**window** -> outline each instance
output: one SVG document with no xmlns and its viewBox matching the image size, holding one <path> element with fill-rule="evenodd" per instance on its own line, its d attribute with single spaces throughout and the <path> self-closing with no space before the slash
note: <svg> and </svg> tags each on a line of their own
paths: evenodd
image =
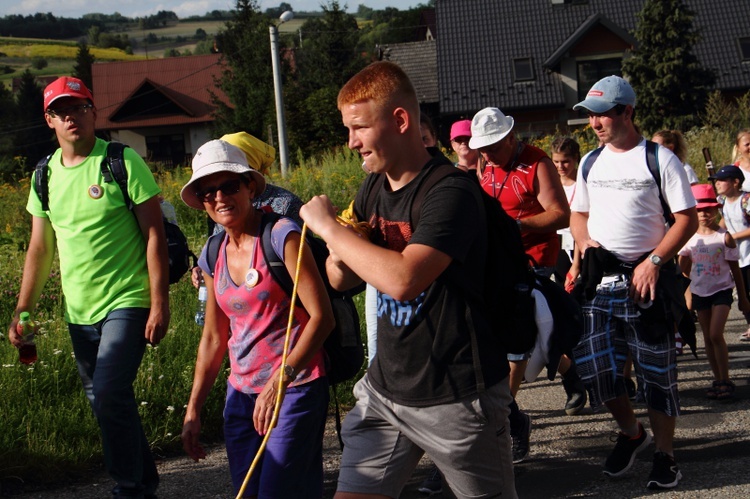
<svg viewBox="0 0 750 499">
<path fill-rule="evenodd" d="M 577 69 L 578 95 L 578 101 L 584 100 L 588 91 L 596 82 L 605 77 L 611 75 L 622 76 L 622 58 L 610 58 L 608 59 L 603 59 L 579 61 Z"/>
<path fill-rule="evenodd" d="M 739 43 L 740 47 L 741 57 L 743 61 L 750 61 L 750 37 L 739 38 Z"/>
<path fill-rule="evenodd" d="M 535 78 L 531 58 L 517 58 L 513 60 L 514 82 L 534 80 Z"/>
</svg>

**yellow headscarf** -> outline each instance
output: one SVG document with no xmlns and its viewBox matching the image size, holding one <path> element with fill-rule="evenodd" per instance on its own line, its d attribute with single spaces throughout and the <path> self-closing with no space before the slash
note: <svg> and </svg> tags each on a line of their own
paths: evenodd
<svg viewBox="0 0 750 499">
<path fill-rule="evenodd" d="M 227 134 L 221 137 L 220 140 L 228 143 L 240 149 L 245 153 L 249 166 L 257 170 L 263 175 L 267 174 L 268 170 L 275 160 L 276 154 L 276 150 L 271 146 L 257 138 L 245 132 L 239 132 L 231 134 Z"/>
</svg>

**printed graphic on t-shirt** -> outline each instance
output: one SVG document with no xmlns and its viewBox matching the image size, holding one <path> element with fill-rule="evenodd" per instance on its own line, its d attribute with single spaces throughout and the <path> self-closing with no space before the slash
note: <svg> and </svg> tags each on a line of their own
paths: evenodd
<svg viewBox="0 0 750 499">
<path fill-rule="evenodd" d="M 399 301 L 384 293 L 378 292 L 378 305 L 377 312 L 378 318 L 385 317 L 394 327 L 407 327 L 414 323 L 422 320 L 421 312 L 426 294 L 427 293 L 423 292 L 413 300 L 407 301 Z"/>
</svg>

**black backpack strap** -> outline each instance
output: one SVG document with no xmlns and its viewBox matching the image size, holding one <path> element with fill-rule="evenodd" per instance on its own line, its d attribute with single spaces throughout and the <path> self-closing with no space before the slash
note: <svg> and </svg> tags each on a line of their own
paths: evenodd
<svg viewBox="0 0 750 499">
<path fill-rule="evenodd" d="M 583 180 L 586 182 L 591 169 L 594 164 L 598 158 L 605 146 L 601 146 L 590 153 L 586 158 L 583 165 L 581 167 Z"/>
<path fill-rule="evenodd" d="M 128 176 L 127 171 L 124 165 L 124 150 L 127 145 L 117 142 L 109 142 L 107 146 L 107 151 L 105 159 L 101 165 L 101 172 L 105 182 L 111 182 L 114 180 L 119 186 L 122 192 L 125 204 L 129 210 L 133 210 L 133 204 L 128 193 Z"/>
<path fill-rule="evenodd" d="M 221 231 L 209 237 L 209 238 L 206 244 L 206 258 L 211 277 L 214 277 L 216 262 L 218 258 L 219 251 L 226 232 L 222 229 Z"/>
<path fill-rule="evenodd" d="M 271 237 L 273 228 L 278 220 L 281 218 L 281 215 L 271 212 L 267 212 L 263 214 L 261 221 L 261 247 L 265 262 L 272 276 L 285 292 L 291 297 L 294 283 L 286 268 L 284 263 L 274 250 Z"/>
<path fill-rule="evenodd" d="M 653 141 L 647 140 L 646 143 L 646 153 L 647 165 L 651 174 L 654 179 L 657 186 L 660 203 L 662 208 L 665 221 L 669 226 L 673 225 L 674 219 L 670 208 L 663 196 L 661 185 L 661 179 L 660 168 L 658 158 L 658 151 L 659 145 Z"/>
<path fill-rule="evenodd" d="M 35 181 L 34 185 L 37 195 L 40 199 L 43 211 L 49 211 L 49 203 L 48 172 L 48 165 L 52 154 L 49 154 L 38 162 L 35 168 Z"/>
</svg>

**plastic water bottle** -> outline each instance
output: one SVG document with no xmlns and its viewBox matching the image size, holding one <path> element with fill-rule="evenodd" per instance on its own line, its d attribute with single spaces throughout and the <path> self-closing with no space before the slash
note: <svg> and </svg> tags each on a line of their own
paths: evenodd
<svg viewBox="0 0 750 499">
<path fill-rule="evenodd" d="M 195 315 L 195 321 L 197 325 L 202 326 L 205 324 L 205 316 L 207 297 L 207 289 L 203 278 L 201 273 L 198 295 L 198 308 Z"/>
<path fill-rule="evenodd" d="M 31 319 L 29 312 L 20 312 L 19 321 L 17 324 L 17 333 L 22 336 L 23 342 L 22 346 L 19 349 L 19 360 L 21 363 L 29 365 L 37 361 L 37 350 L 35 342 L 34 324 Z"/>
</svg>

